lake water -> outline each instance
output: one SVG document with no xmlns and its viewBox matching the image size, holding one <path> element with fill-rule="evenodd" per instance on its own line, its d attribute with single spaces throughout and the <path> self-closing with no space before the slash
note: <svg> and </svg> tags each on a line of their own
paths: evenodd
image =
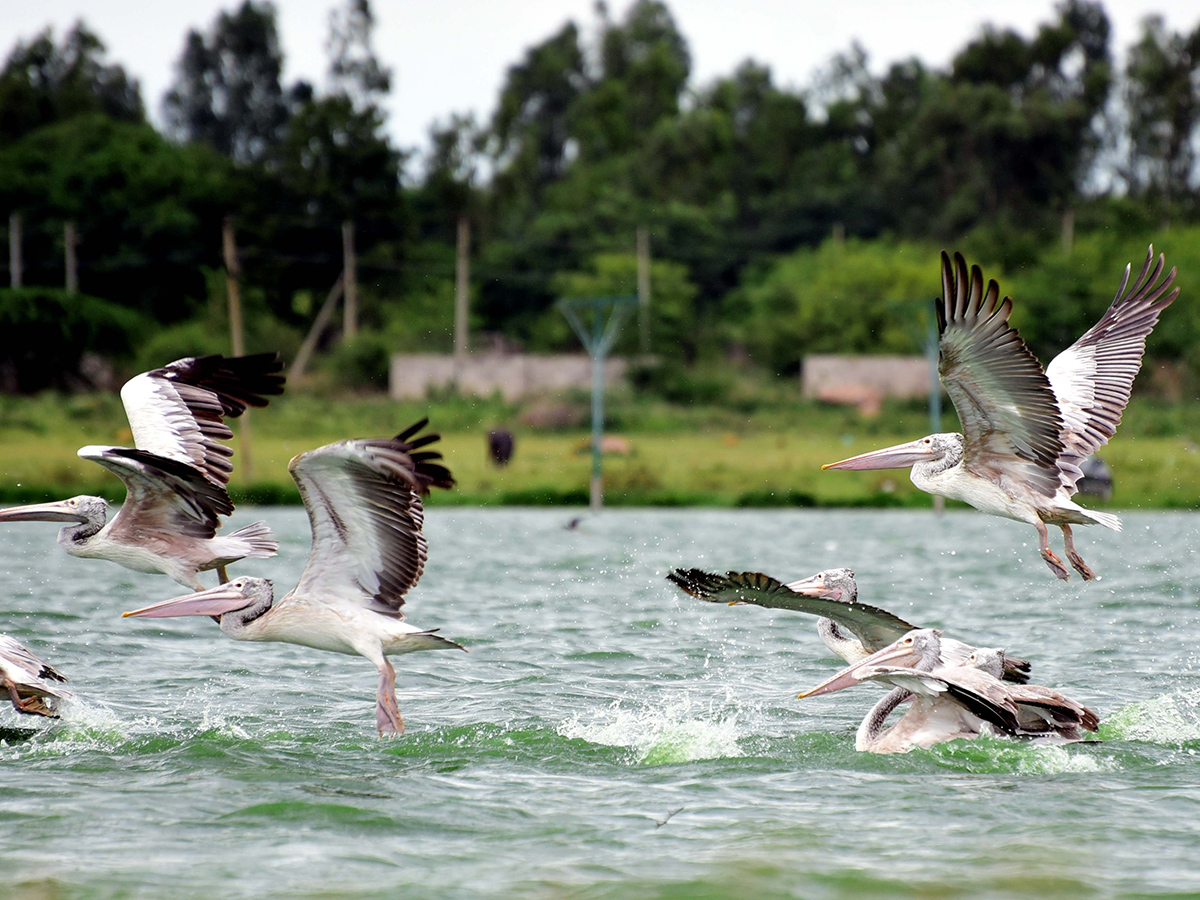
<svg viewBox="0 0 1200 900">
<path fill-rule="evenodd" d="M 572 511 L 434 508 L 427 514 L 430 562 L 407 607 L 410 621 L 461 641 L 472 653 L 430 652 L 395 658 L 406 737 L 379 741 L 374 726 L 375 673 L 368 661 L 283 645 L 232 643 L 208 619 L 122 620 L 119 612 L 183 593 L 172 581 L 62 554 L 52 525 L 13 525 L 0 532 L 4 631 L 24 641 L 71 677 L 78 699 L 58 722 L 0 714 L 0 895 L 28 897 L 128 896 L 535 897 L 1165 896 L 1200 892 L 1200 514 L 1128 514 L 1123 534 L 1079 528 L 1076 541 L 1102 582 L 1060 584 L 1037 556 L 1034 530 L 969 512 L 613 511 L 566 530 Z M 857 570 L 862 599 L 981 645 L 1003 646 L 1034 661 L 1034 681 L 1059 688 L 1096 709 L 1104 719 L 1100 743 L 1049 748 L 992 739 L 881 758 L 853 751 L 853 731 L 880 691 L 867 686 L 801 702 L 794 696 L 841 665 L 820 644 L 811 618 L 783 611 L 707 604 L 684 595 L 663 579 L 675 565 L 761 570 L 789 580 L 840 564 Z M 307 556 L 308 524 L 299 508 L 240 510 L 234 525 L 265 517 L 283 540 L 278 559 L 241 563 L 234 571 L 273 577 L 281 593 L 293 586 Z"/>
</svg>

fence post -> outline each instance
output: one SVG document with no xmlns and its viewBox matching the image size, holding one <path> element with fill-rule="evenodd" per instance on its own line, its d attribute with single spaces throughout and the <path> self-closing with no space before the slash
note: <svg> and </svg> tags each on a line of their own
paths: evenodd
<svg viewBox="0 0 1200 900">
<path fill-rule="evenodd" d="M 356 272 L 355 227 L 353 221 L 345 221 L 342 225 L 343 253 L 344 260 L 343 273 L 343 292 L 344 296 L 343 311 L 343 338 L 347 341 L 356 338 L 358 327 L 357 280 Z"/>
<path fill-rule="evenodd" d="M 22 287 L 23 278 L 22 263 L 22 217 L 20 213 L 11 213 L 9 221 L 10 286 L 14 288 Z"/>
<path fill-rule="evenodd" d="M 71 293 L 77 293 L 79 289 L 78 278 L 78 269 L 76 249 L 78 242 L 78 236 L 75 222 L 69 220 L 64 223 L 65 282 L 66 290 Z"/>
<path fill-rule="evenodd" d="M 640 349 L 643 354 L 650 353 L 650 259 L 649 232 L 645 224 L 637 227 L 636 238 L 637 268 L 637 285 Z"/>
<path fill-rule="evenodd" d="M 465 216 L 459 218 L 457 226 L 456 259 L 454 348 L 456 375 L 461 374 L 460 371 L 469 349 L 469 269 L 470 223 Z"/>
<path fill-rule="evenodd" d="M 240 282 L 241 272 L 236 248 L 233 215 L 227 215 L 223 221 L 222 238 L 223 256 L 227 274 L 226 283 L 232 350 L 234 356 L 241 356 L 245 353 L 242 310 L 240 294 Z M 248 408 L 241 416 L 238 432 L 240 455 L 239 469 L 245 483 L 252 479 L 252 465 L 250 419 L 250 411 Z"/>
</svg>

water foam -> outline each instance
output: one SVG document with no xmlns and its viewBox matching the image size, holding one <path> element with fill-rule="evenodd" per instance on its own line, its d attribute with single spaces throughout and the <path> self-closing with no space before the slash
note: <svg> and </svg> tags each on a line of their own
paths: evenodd
<svg viewBox="0 0 1200 900">
<path fill-rule="evenodd" d="M 697 760 L 744 756 L 738 744 L 740 731 L 736 712 L 716 711 L 709 705 L 701 706 L 685 696 L 664 703 L 626 707 L 623 701 L 615 701 L 602 712 L 585 722 L 578 713 L 557 727 L 559 735 L 571 739 L 580 739 L 599 745 L 630 748 L 638 764 L 652 765 L 675 764 Z"/>
<path fill-rule="evenodd" d="M 1122 739 L 1174 746 L 1200 741 L 1200 689 L 1177 691 L 1128 704 L 1106 718 L 1103 730 L 1112 737 Z"/>
</svg>

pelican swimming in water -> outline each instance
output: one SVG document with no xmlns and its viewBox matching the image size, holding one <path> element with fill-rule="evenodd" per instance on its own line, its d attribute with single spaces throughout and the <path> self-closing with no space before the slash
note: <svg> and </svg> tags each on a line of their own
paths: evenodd
<svg viewBox="0 0 1200 900">
<path fill-rule="evenodd" d="M 961 255 L 942 254 L 942 297 L 936 302 L 939 333 L 939 373 L 961 421 L 964 433 L 943 433 L 831 463 L 822 468 L 857 470 L 911 467 L 911 480 L 921 490 L 965 502 L 984 512 L 1032 524 L 1038 530 L 1040 554 L 1057 577 L 1067 581 L 1070 572 L 1049 548 L 1047 524 L 1061 527 L 1068 561 L 1086 581 L 1096 577 L 1075 549 L 1071 525 L 1098 524 L 1120 531 L 1118 516 L 1086 509 L 1072 501 L 1082 474 L 1079 464 L 1114 436 L 1144 354 L 1146 339 L 1162 312 L 1177 296 L 1174 267 L 1160 282 L 1165 263 L 1161 253 L 1155 261 L 1152 245 L 1141 272 L 1130 288 L 1128 265 L 1111 306 L 1094 326 L 1043 369 L 1008 322 L 1012 299 L 999 300 L 998 283 L 989 280 L 985 291 L 979 266 L 968 269 Z"/>
<path fill-rule="evenodd" d="M 60 672 L 39 658 L 16 640 L 0 633 L 0 690 L 17 711 L 24 714 L 57 717 L 57 701 L 72 698 L 71 693 L 49 682 L 63 683 L 67 680 Z"/>
<path fill-rule="evenodd" d="M 377 693 L 376 720 L 380 735 L 405 731 L 395 695 L 395 671 L 386 657 L 420 650 L 466 649 L 454 642 L 403 622 L 405 595 L 420 579 L 427 557 L 421 496 L 432 487 L 450 488 L 454 481 L 435 451 L 414 452 L 440 439 L 436 433 L 413 438 L 428 421 L 422 420 L 392 439 L 342 441 L 296 456 L 289 466 L 307 510 L 312 532 L 312 550 L 297 586 L 276 603 L 272 582 L 262 578 L 240 577 L 213 589 L 181 597 L 123 614 L 138 617 L 213 616 L 219 620 L 221 631 L 234 640 L 287 642 L 333 652 L 364 656 L 376 666 L 380 677 Z"/>
<path fill-rule="evenodd" d="M 846 567 L 822 571 L 809 578 L 787 584 L 758 572 L 731 572 L 721 575 L 697 569 L 675 569 L 666 577 L 687 593 L 709 602 L 737 605 L 747 604 L 806 613 L 818 617 L 818 634 L 828 648 L 848 663 L 857 663 L 918 627 L 883 609 L 859 602 L 855 573 Z M 1006 681 L 1027 682 L 1030 662 L 998 651 L 997 660 Z M 965 664 L 976 648 L 955 639 L 941 638 L 940 646 L 944 664 Z"/>
<path fill-rule="evenodd" d="M 964 665 L 944 665 L 940 632 L 933 629 L 917 629 L 798 696 L 804 698 L 831 693 L 870 680 L 893 688 L 869 710 L 856 732 L 856 750 L 877 753 L 906 752 L 916 747 L 927 748 L 944 741 L 989 735 L 1051 739 L 1057 742 L 1080 739 L 1079 729 L 1095 731 L 1099 720 L 1093 712 L 1047 687 L 1005 683 L 992 674 L 1001 668 L 997 650 L 976 650 Z M 886 727 L 887 718 L 900 705 L 911 700 L 912 706 L 893 727 Z"/>
<path fill-rule="evenodd" d="M 257 522 L 226 535 L 217 535 L 220 517 L 232 514 L 234 507 L 226 489 L 232 469 L 232 450 L 222 442 L 234 436 L 223 419 L 242 415 L 248 406 L 266 406 L 266 396 L 282 394 L 284 379 L 278 353 L 236 357 L 210 356 L 184 359 L 134 377 L 122 387 L 121 394 L 136 448 L 85 446 L 77 454 L 111 470 L 126 484 L 127 496 L 115 518 L 106 522 L 108 506 L 104 498 L 84 495 L 62 501 L 0 510 L 0 522 L 49 521 L 70 523 L 59 531 L 58 543 L 73 557 L 108 559 L 134 571 L 165 574 L 193 590 L 203 589 L 197 573 L 216 568 L 225 581 L 224 567 L 245 557 L 266 558 L 276 554 L 278 546 L 266 524 Z"/>
</svg>

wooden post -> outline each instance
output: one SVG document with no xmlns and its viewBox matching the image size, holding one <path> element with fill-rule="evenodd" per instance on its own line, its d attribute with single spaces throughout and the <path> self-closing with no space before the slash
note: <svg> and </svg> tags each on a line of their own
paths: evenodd
<svg viewBox="0 0 1200 900">
<path fill-rule="evenodd" d="M 77 230 L 74 221 L 67 220 L 64 224 L 65 283 L 66 290 L 71 293 L 77 293 L 79 289 L 78 278 L 78 270 L 76 249 L 78 244 Z"/>
<path fill-rule="evenodd" d="M 233 215 L 227 215 L 223 222 L 222 239 L 223 256 L 227 274 L 226 280 L 232 351 L 234 356 L 242 356 L 245 352 L 240 287 L 241 271 L 236 249 Z M 240 455 L 239 469 L 244 481 L 250 481 L 252 476 L 252 464 L 249 408 L 240 416 L 240 426 L 238 430 Z"/>
<path fill-rule="evenodd" d="M 344 221 L 342 227 L 343 251 L 344 262 L 343 275 L 343 291 L 344 295 L 343 314 L 343 339 L 347 341 L 356 338 L 358 327 L 357 281 L 356 272 L 355 229 L 353 221 Z"/>
<path fill-rule="evenodd" d="M 341 296 L 344 288 L 344 272 L 338 278 L 329 292 L 299 350 L 287 376 L 289 382 L 295 382 L 302 377 L 318 341 L 331 319 L 338 300 Z"/>
<path fill-rule="evenodd" d="M 1063 253 L 1067 255 L 1071 253 L 1073 245 L 1074 227 L 1075 214 L 1072 206 L 1067 206 L 1063 213 L 1062 222 L 1062 235 L 1061 237 Z"/>
<path fill-rule="evenodd" d="M 649 232 L 645 224 L 637 227 L 636 236 L 638 314 L 640 349 L 643 354 L 648 354 L 651 348 L 650 335 L 650 257 Z"/>
<path fill-rule="evenodd" d="M 22 287 L 23 278 L 22 263 L 22 218 L 20 213 L 11 213 L 9 222 L 10 287 L 15 288 Z"/>
<path fill-rule="evenodd" d="M 469 346 L 469 269 L 470 223 L 466 217 L 460 217 L 457 226 L 454 337 L 454 353 L 457 366 L 461 366 L 468 352 Z"/>
</svg>

